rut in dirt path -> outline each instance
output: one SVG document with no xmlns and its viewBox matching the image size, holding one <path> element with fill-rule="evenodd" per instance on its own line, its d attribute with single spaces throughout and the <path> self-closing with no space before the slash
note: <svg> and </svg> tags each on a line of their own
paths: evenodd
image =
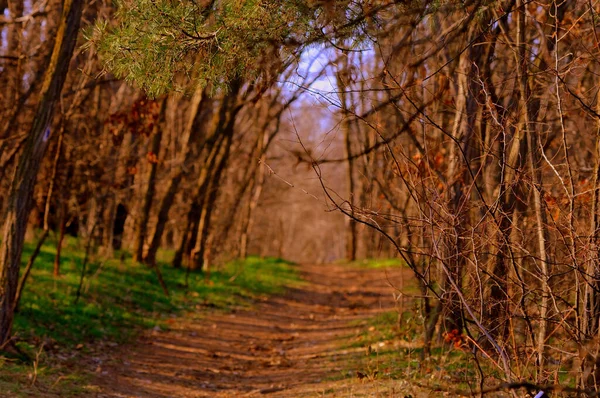
<svg viewBox="0 0 600 398">
<path fill-rule="evenodd" d="M 398 305 L 393 299 L 394 286 L 401 287 L 411 275 L 407 269 L 370 270 L 340 265 L 301 265 L 299 270 L 307 283 L 300 288 L 290 288 L 285 295 L 272 297 L 256 304 L 253 310 L 234 311 L 227 314 L 212 312 L 201 320 L 190 321 L 183 319 L 176 321 L 168 332 L 149 332 L 133 345 L 98 370 L 99 397 L 227 397 L 271 395 L 296 397 L 320 391 L 332 377 L 339 377 L 347 368 L 351 356 L 365 355 L 354 350 L 343 350 L 344 340 L 357 332 L 355 320 L 368 319 L 381 312 L 393 309 Z"/>
</svg>

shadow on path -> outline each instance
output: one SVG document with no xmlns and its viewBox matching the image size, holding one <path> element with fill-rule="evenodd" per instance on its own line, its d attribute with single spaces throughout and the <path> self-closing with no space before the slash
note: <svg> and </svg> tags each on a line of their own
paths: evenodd
<svg viewBox="0 0 600 398">
<path fill-rule="evenodd" d="M 409 270 L 400 268 L 371 270 L 339 265 L 301 265 L 300 270 L 307 283 L 300 288 L 290 288 L 285 295 L 272 297 L 256 304 L 252 310 L 234 311 L 227 314 L 213 312 L 198 320 L 177 319 L 168 332 L 147 332 L 133 345 L 118 351 L 108 364 L 99 369 L 96 383 L 99 389 L 97 397 L 231 397 L 271 395 L 295 397 L 309 394 L 314 397 L 319 385 L 339 376 L 352 358 L 364 354 L 363 349 L 342 349 L 345 338 L 358 332 L 355 321 L 370 318 L 381 312 L 394 309 L 393 286 L 402 287 L 412 276 Z"/>
</svg>

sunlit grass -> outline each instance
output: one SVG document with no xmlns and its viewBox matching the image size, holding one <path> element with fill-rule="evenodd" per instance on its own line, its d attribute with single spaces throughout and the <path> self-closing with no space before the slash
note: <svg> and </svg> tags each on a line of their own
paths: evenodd
<svg viewBox="0 0 600 398">
<path fill-rule="evenodd" d="M 48 350 L 55 354 L 63 352 L 66 357 L 77 351 L 83 353 L 98 340 L 125 343 L 146 327 L 168 328 L 169 320 L 176 316 L 192 316 L 206 311 L 206 306 L 226 311 L 235 306 L 249 306 L 256 297 L 284 292 L 285 286 L 301 283 L 294 264 L 279 259 L 251 257 L 243 261 L 235 261 L 212 270 L 209 277 L 199 272 L 191 272 L 187 278 L 185 269 L 174 269 L 167 264 L 173 254 L 165 251 L 159 254 L 160 269 L 171 294 L 165 297 L 154 270 L 132 261 L 127 253 L 116 253 L 114 258 L 107 259 L 97 255 L 91 255 L 84 277 L 80 299 L 76 303 L 76 293 L 79 285 L 85 252 L 82 242 L 69 237 L 64 243 L 61 259 L 61 275 L 57 278 L 52 275 L 56 242 L 49 238 L 42 248 L 27 283 L 14 324 L 14 332 L 19 349 L 32 359 L 39 355 L 35 377 L 34 364 L 0 357 L 0 391 L 12 391 L 18 396 L 35 396 L 35 386 L 49 390 L 59 390 L 62 397 L 80 390 L 86 378 L 84 373 L 55 366 L 45 366 L 53 361 Z M 27 243 L 23 255 L 23 267 L 33 250 L 34 243 Z M 31 388 L 25 386 L 32 384 L 34 376 L 36 381 Z M 67 389 L 64 380 L 71 380 Z"/>
<path fill-rule="evenodd" d="M 354 360 L 348 362 L 348 369 L 343 370 L 342 374 L 364 377 L 370 380 L 378 379 L 405 380 L 417 380 L 421 383 L 434 387 L 439 385 L 450 386 L 454 388 L 466 389 L 476 381 L 478 377 L 477 368 L 473 361 L 473 356 L 469 349 L 457 348 L 447 344 L 435 344 L 431 351 L 431 355 L 424 360 L 422 339 L 420 333 L 422 329 L 419 319 L 408 311 L 401 313 L 394 311 L 389 311 L 380 314 L 366 321 L 353 323 L 359 329 L 356 334 L 347 337 L 347 348 L 362 348 L 362 354 L 354 356 Z"/>
<path fill-rule="evenodd" d="M 467 344 L 459 346 L 439 340 L 435 337 L 429 355 L 423 355 L 423 321 L 419 317 L 417 308 L 407 308 L 403 311 L 387 311 L 366 320 L 352 322 L 351 325 L 356 327 L 357 332 L 345 338 L 347 349 L 360 350 L 359 355 L 355 355 L 347 361 L 346 366 L 340 373 L 340 377 L 363 377 L 369 380 L 399 380 L 414 381 L 423 386 L 434 389 L 439 388 L 446 391 L 458 390 L 467 391 L 478 388 L 482 377 L 477 366 L 480 366 L 485 375 L 484 384 L 488 386 L 496 385 L 504 380 L 503 370 L 479 352 L 476 356 L 471 346 Z M 565 377 L 565 385 L 573 381 Z"/>
<path fill-rule="evenodd" d="M 129 256 L 118 254 L 112 259 L 95 258 L 87 267 L 80 300 L 76 302 L 76 292 L 79 284 L 84 254 L 77 239 L 68 239 L 62 252 L 61 277 L 55 278 L 52 274 L 52 264 L 55 252 L 54 242 L 50 241 L 42 248 L 26 286 L 18 315 L 15 320 L 15 332 L 22 338 L 46 336 L 63 345 L 76 345 L 84 341 L 102 337 L 119 341 L 128 339 L 137 328 L 154 326 L 167 317 L 187 311 L 196 310 L 195 306 L 204 304 L 223 309 L 242 304 L 260 295 L 281 293 L 285 286 L 300 281 L 292 264 L 279 259 L 269 258 L 263 259 L 252 257 L 242 261 L 231 262 L 211 271 L 209 279 L 202 273 L 192 272 L 187 279 L 185 269 L 173 269 L 163 262 L 160 267 L 164 279 L 170 291 L 170 297 L 164 294 L 159 284 L 155 271 L 141 264 L 132 262 Z M 33 248 L 28 244 L 23 259 L 27 259 Z M 169 258 L 163 254 L 160 258 L 164 261 Z"/>
</svg>

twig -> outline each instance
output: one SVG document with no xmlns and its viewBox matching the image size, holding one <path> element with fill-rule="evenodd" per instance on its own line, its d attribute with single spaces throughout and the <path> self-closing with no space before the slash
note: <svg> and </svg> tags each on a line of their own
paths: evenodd
<svg viewBox="0 0 600 398">
<path fill-rule="evenodd" d="M 37 379 L 38 369 L 40 357 L 42 351 L 45 343 L 43 341 L 39 349 L 36 353 L 36 357 L 33 363 L 33 375 L 31 383 L 32 387 L 35 383 Z"/>
</svg>

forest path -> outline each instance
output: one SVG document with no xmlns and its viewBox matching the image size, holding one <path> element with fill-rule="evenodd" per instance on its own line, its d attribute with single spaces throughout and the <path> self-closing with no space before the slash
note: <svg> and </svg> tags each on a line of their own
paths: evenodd
<svg viewBox="0 0 600 398">
<path fill-rule="evenodd" d="M 254 305 L 252 309 L 224 313 L 215 311 L 207 313 L 199 319 L 176 319 L 168 332 L 151 331 L 145 334 L 134 344 L 123 349 L 97 372 L 98 397 L 249 397 L 266 395 L 276 397 L 329 396 L 379 396 L 371 386 L 367 386 L 356 377 L 348 375 L 357 359 L 365 355 L 365 348 L 343 348 L 350 338 L 366 328 L 355 321 L 366 320 L 382 312 L 393 310 L 398 304 L 393 298 L 394 287 L 402 287 L 412 276 L 406 268 L 370 269 L 335 264 L 331 265 L 304 265 L 298 266 L 305 283 L 300 287 L 290 288 L 284 295 L 270 297 Z M 396 390 L 387 389 L 383 396 L 404 396 L 396 385 Z"/>
</svg>

